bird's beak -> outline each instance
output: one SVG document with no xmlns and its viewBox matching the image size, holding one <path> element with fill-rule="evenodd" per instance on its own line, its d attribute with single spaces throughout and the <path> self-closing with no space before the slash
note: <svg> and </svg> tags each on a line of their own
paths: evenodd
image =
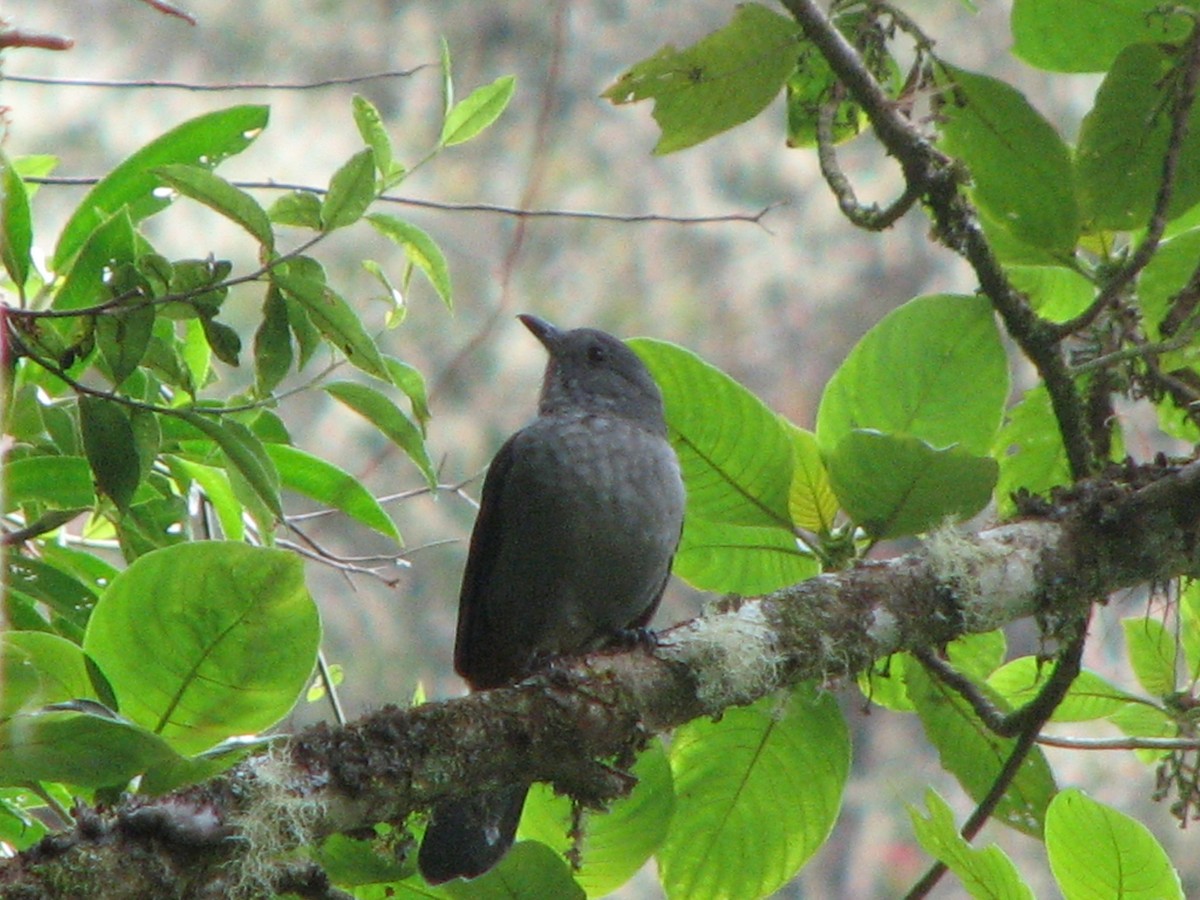
<svg viewBox="0 0 1200 900">
<path fill-rule="evenodd" d="M 516 317 L 525 325 L 552 355 L 560 344 L 563 332 L 555 326 L 545 320 L 529 314 L 521 314 Z"/>
</svg>

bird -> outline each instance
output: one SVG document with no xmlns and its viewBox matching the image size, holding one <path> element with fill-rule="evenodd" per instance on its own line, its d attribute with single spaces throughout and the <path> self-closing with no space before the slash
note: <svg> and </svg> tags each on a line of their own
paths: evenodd
<svg viewBox="0 0 1200 900">
<path fill-rule="evenodd" d="M 504 442 L 487 471 L 461 586 L 454 656 L 455 669 L 475 692 L 521 681 L 556 657 L 586 653 L 645 630 L 659 606 L 682 531 L 685 491 L 677 457 L 669 441 L 661 392 L 645 364 L 625 343 L 608 333 L 593 328 L 561 329 L 533 315 L 517 316 L 549 353 L 535 419 Z M 479 876 L 494 866 L 512 845 L 529 785 L 520 784 L 436 803 L 418 854 L 418 868 L 429 884 Z"/>
</svg>

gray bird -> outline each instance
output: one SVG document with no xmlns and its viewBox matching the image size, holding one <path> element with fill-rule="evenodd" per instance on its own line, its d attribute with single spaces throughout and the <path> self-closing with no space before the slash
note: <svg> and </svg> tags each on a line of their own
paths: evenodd
<svg viewBox="0 0 1200 900">
<path fill-rule="evenodd" d="M 475 691 L 519 681 L 553 657 L 589 652 L 650 621 L 663 593 L 682 528 L 685 496 L 677 459 L 668 441 L 660 391 L 642 361 L 620 340 L 597 329 L 561 330 L 536 317 L 518 316 L 549 352 L 536 420 L 512 436 L 500 449 L 487 472 L 462 584 L 454 660 L 456 670 Z M 512 844 L 529 784 L 440 803 L 434 810 L 418 856 L 419 868 L 428 883 L 480 875 L 498 862 Z"/>
</svg>

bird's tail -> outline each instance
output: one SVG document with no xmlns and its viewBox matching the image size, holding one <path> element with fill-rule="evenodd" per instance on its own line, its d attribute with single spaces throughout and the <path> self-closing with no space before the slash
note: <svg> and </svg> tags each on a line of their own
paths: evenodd
<svg viewBox="0 0 1200 900">
<path fill-rule="evenodd" d="M 441 803 L 435 807 L 418 854 L 418 868 L 429 884 L 438 884 L 456 877 L 473 878 L 485 873 L 500 860 L 512 845 L 528 789 L 526 784 Z"/>
</svg>

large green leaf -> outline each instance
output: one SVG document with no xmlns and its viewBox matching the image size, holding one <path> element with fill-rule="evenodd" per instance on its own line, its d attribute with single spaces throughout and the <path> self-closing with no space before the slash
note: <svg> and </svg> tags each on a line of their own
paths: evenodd
<svg viewBox="0 0 1200 900">
<path fill-rule="evenodd" d="M 979 513 L 989 502 L 997 480 L 999 466 L 993 458 L 970 455 L 957 446 L 939 450 L 912 436 L 885 434 L 871 430 L 854 430 L 834 447 L 827 460 L 831 483 L 841 505 L 853 520 L 877 538 L 893 538 L 925 532 L 935 527 L 948 517 L 963 519 Z"/>
<path fill-rule="evenodd" d="M 979 296 L 931 295 L 915 298 L 887 315 L 864 335 L 826 385 L 818 411 L 816 433 L 821 449 L 829 455 L 852 430 L 869 428 L 887 434 L 914 436 L 936 448 L 957 446 L 976 456 L 988 454 L 1001 420 L 1009 388 L 1008 363 L 989 302 Z"/>
<path fill-rule="evenodd" d="M 943 767 L 955 776 L 972 798 L 979 802 L 989 791 L 1015 746 L 1014 739 L 997 736 L 985 726 L 961 697 L 942 682 L 934 680 L 921 665 L 905 665 L 904 675 L 908 696 L 917 710 L 928 738 L 938 751 Z M 1040 838 L 1047 806 L 1056 790 L 1053 774 L 1040 748 L 1035 746 L 1027 756 L 993 814 L 995 818 L 1024 833 Z M 1001 707 L 1006 708 L 997 694 L 983 685 L 982 690 Z"/>
<path fill-rule="evenodd" d="M 700 900 L 711 898 L 767 896 L 787 883 L 828 837 L 838 813 L 849 767 L 850 745 L 845 723 L 833 697 L 803 686 L 784 699 L 768 697 L 748 707 L 726 709 L 720 721 L 696 720 L 676 730 L 669 753 L 676 791 L 675 815 L 657 860 L 667 897 Z"/>
<path fill-rule="evenodd" d="M 923 849 L 935 858 L 947 865 L 961 881 L 972 897 L 981 900 L 1034 900 L 1034 893 L 1022 879 L 1011 859 L 996 845 L 980 848 L 973 847 L 960 835 L 950 808 L 943 798 L 931 788 L 927 788 L 925 796 L 929 815 L 924 817 L 913 805 L 908 807 L 915 834 Z"/>
<path fill-rule="evenodd" d="M 97 585 L 85 576 L 79 577 L 67 566 L 55 559 L 56 554 L 52 550 L 45 553 L 46 559 L 30 557 L 14 552 L 6 554 L 6 587 L 9 592 L 26 596 L 35 602 L 43 604 L 57 616 L 65 620 L 81 634 L 97 598 Z"/>
<path fill-rule="evenodd" d="M 663 133 L 653 152 L 664 154 L 690 147 L 758 115 L 778 94 L 795 67 L 800 42 L 797 22 L 756 3 L 747 3 L 738 7 L 730 24 L 681 51 L 669 45 L 631 68 L 602 94 L 617 105 L 652 98 L 655 102 L 653 116 Z"/>
<path fill-rule="evenodd" d="M 149 143 L 117 166 L 88 192 L 62 230 L 50 267 L 57 272 L 63 272 L 97 226 L 119 209 L 126 208 L 131 221 L 139 221 L 163 209 L 171 201 L 155 192 L 161 183 L 153 171 L 158 167 L 175 163 L 214 167 L 224 159 L 245 149 L 267 124 L 269 110 L 267 106 L 245 105 L 207 113 L 177 126 Z"/>
<path fill-rule="evenodd" d="M 678 454 L 688 492 L 687 513 L 713 522 L 735 525 L 770 526 L 791 530 L 790 495 L 793 474 L 792 439 L 786 424 L 749 390 L 687 350 L 669 343 L 647 339 L 635 339 L 627 342 L 646 364 L 662 391 L 671 441 Z"/>
<path fill-rule="evenodd" d="M 1179 50 L 1154 44 L 1137 44 L 1122 51 L 1097 92 L 1095 105 L 1082 122 L 1076 153 L 1078 190 L 1084 224 L 1093 230 L 1132 230 L 1148 224 L 1161 181 L 1173 110 L 1181 80 Z M 1168 219 L 1176 218 L 1200 201 L 1200 106 L 1193 106 L 1188 122 L 1187 135 L 1178 152 L 1174 189 L 1168 209 Z"/>
<path fill-rule="evenodd" d="M 340 511 L 361 523 L 398 543 L 402 543 L 401 536 L 394 523 L 371 493 L 355 478 L 347 472 L 321 458 L 286 444 L 267 443 L 263 447 L 274 462 L 284 486 Z"/>
<path fill-rule="evenodd" d="M 974 198 L 1021 241 L 1065 256 L 1073 252 L 1080 230 L 1079 212 L 1074 189 L 1074 175 L 1069 148 L 1051 124 L 1015 88 L 998 79 L 947 66 L 941 70 L 941 87 L 948 99 L 941 109 L 941 146 L 947 153 L 965 162 L 974 186 Z"/>
<path fill-rule="evenodd" d="M 1014 40 L 1013 53 L 1030 64 L 1046 70 L 1062 72 L 1102 72 L 1108 69 L 1121 50 L 1132 43 L 1176 43 L 1186 36 L 1189 24 L 1185 17 L 1154 13 L 1165 8 L 1159 0 L 1013 0 L 1011 26 Z"/>
<path fill-rule="evenodd" d="M 604 896 L 628 881 L 663 842 L 672 818 L 674 803 L 671 769 L 661 743 L 655 739 L 640 755 L 631 771 L 638 783 L 629 795 L 616 802 L 604 813 L 585 812 L 580 865 L 573 876 L 591 898 Z M 564 853 L 572 849 L 572 804 L 567 797 L 555 794 L 548 785 L 535 783 L 526 802 L 521 822 L 520 837 L 538 840 Z"/>
<path fill-rule="evenodd" d="M 1045 837 L 1047 854 L 1053 875 L 1066 900 L 1090 900 L 1094 898 L 1109 897 L 1133 900 L 1183 900 L 1184 895 L 1179 876 L 1163 848 L 1144 824 L 1092 799 L 1079 790 L 1071 789 L 1057 794 L 1047 811 Z"/>
<path fill-rule="evenodd" d="M 84 647 L 106 676 L 120 704 L 122 714 L 163 737 L 182 754 L 196 753 L 232 736 L 265 730 L 287 714 L 305 687 L 313 669 L 320 635 L 318 612 L 304 585 L 302 563 L 295 554 L 229 542 L 197 542 L 181 544 L 144 555 L 119 574 L 101 597 L 88 624 Z"/>
</svg>

